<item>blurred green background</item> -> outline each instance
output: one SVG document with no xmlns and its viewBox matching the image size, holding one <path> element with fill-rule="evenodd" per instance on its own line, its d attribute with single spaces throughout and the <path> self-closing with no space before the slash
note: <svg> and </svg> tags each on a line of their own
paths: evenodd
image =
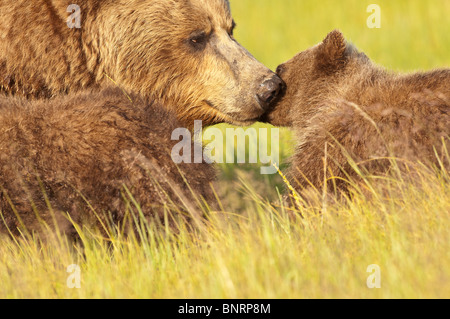
<svg viewBox="0 0 450 319">
<path fill-rule="evenodd" d="M 368 55 L 376 63 L 388 69 L 405 72 L 450 66 L 450 0 L 388 0 L 376 2 L 381 10 L 381 29 L 370 29 L 367 25 L 367 21 L 372 12 L 367 12 L 368 7 L 374 1 L 354 0 L 324 0 L 320 1 L 306 0 L 231 0 L 232 12 L 237 25 L 234 37 L 260 61 L 273 70 L 280 64 L 292 58 L 295 54 L 321 42 L 331 30 L 340 29 L 347 39 Z M 219 164 L 221 175 L 219 179 L 224 187 L 222 198 L 232 199 L 227 202 L 238 210 L 243 200 L 235 190 L 241 187 L 240 179 L 251 183 L 262 197 L 273 199 L 277 196 L 277 188 L 281 190 L 285 187 L 278 174 L 266 176 L 260 174 L 260 165 L 250 164 Z M 280 132 L 280 153 L 281 169 L 286 168 L 288 157 L 292 154 L 295 143 L 291 130 L 283 128 Z M 257 123 L 254 128 L 271 127 Z M 224 132 L 228 125 L 219 125 Z M 223 141 L 229 145 L 231 141 Z"/>
<path fill-rule="evenodd" d="M 390 69 L 408 71 L 446 66 L 450 66 L 450 0 L 386 0 L 382 1 L 346 0 L 323 0 L 319 1 L 307 0 L 284 0 L 280 1 L 268 0 L 231 0 L 232 12 L 237 23 L 236 38 L 258 59 L 269 67 L 275 69 L 277 65 L 293 57 L 296 53 L 320 42 L 333 29 L 340 29 L 349 40 L 376 62 Z M 370 15 L 367 11 L 367 7 L 374 3 L 381 7 L 381 29 L 368 29 L 366 22 Z"/>
</svg>

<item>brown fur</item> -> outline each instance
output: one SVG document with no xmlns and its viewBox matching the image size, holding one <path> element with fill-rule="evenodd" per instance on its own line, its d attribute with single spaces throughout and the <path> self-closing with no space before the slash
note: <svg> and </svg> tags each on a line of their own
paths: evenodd
<svg viewBox="0 0 450 319">
<path fill-rule="evenodd" d="M 24 224 L 30 232 L 48 234 L 39 221 L 39 217 L 52 227 L 55 221 L 59 229 L 70 236 L 74 231 L 72 224 L 66 217 L 67 212 L 76 223 L 84 224 L 95 223 L 101 228 L 92 210 L 103 217 L 109 214 L 113 223 L 123 226 L 127 208 L 125 198 L 127 198 L 126 186 L 140 205 L 146 218 L 155 218 L 164 222 L 164 207 L 172 207 L 169 197 L 178 208 L 191 213 L 201 211 L 195 202 L 178 169 L 182 172 L 193 191 L 207 200 L 212 200 L 211 182 L 215 175 L 212 166 L 205 164 L 182 164 L 177 167 L 171 159 L 171 149 L 179 141 L 171 141 L 172 130 L 181 126 L 177 120 L 159 106 L 132 95 L 131 101 L 120 89 L 105 89 L 98 93 L 83 93 L 54 99 L 50 101 L 37 101 L 31 102 L 17 98 L 0 98 L 0 209 L 6 224 L 0 218 L 0 233 L 10 231 L 17 234 Z M 36 218 L 36 211 L 41 216 Z"/>
<path fill-rule="evenodd" d="M 359 164 L 359 169 L 370 174 L 387 173 L 391 167 L 391 161 L 382 158 L 393 156 L 412 162 L 420 161 L 427 164 L 439 165 L 434 148 L 442 162 L 448 167 L 448 159 L 443 155 L 443 140 L 449 150 L 450 120 L 450 69 L 445 69 L 405 75 L 389 72 L 371 63 L 365 54 L 359 52 L 351 45 L 347 43 L 340 32 L 334 31 L 328 35 L 324 42 L 299 54 L 287 63 L 279 66 L 278 72 L 288 86 L 287 91 L 281 102 L 267 116 L 267 120 L 274 125 L 291 126 L 295 129 L 298 143 L 289 175 L 292 183 L 300 191 L 311 184 L 320 190 L 324 183 L 324 159 L 326 159 L 327 178 L 333 176 L 346 179 L 358 175 L 349 163 L 346 153 Z M 345 188 L 338 179 L 334 179 L 334 183 Z"/>
<path fill-rule="evenodd" d="M 192 125 L 193 120 L 203 120 L 204 125 L 226 122 L 238 124 L 248 124 L 254 122 L 264 111 L 256 97 L 264 81 L 277 76 L 257 61 L 232 38 L 234 24 L 230 11 L 228 0 L 120 0 L 114 1 L 92 0 L 79 0 L 75 2 L 81 9 L 81 29 L 67 27 L 68 16 L 67 7 L 74 2 L 70 0 L 24 0 L 10 1 L 0 0 L 0 93 L 24 96 L 28 98 L 48 98 L 89 88 L 108 86 L 114 81 L 125 89 L 161 102 L 182 120 L 185 126 Z"/>
</svg>

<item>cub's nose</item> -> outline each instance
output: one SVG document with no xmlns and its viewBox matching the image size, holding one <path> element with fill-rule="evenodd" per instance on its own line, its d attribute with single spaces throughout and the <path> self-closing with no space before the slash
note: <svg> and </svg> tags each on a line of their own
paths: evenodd
<svg viewBox="0 0 450 319">
<path fill-rule="evenodd" d="M 258 92 L 257 96 L 260 106 L 266 111 L 273 102 L 281 95 L 284 90 L 286 86 L 283 80 L 277 75 L 273 75 L 272 78 L 268 79 L 261 84 Z"/>
</svg>

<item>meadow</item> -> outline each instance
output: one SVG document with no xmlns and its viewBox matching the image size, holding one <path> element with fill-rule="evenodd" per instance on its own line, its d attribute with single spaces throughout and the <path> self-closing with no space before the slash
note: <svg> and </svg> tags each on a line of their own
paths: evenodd
<svg viewBox="0 0 450 319">
<path fill-rule="evenodd" d="M 294 211 L 278 204 L 287 186 L 279 174 L 261 176 L 258 164 L 220 164 L 217 194 L 222 207 L 221 211 L 209 212 L 206 226 L 194 231 L 182 225 L 178 234 L 145 223 L 141 238 L 124 238 L 118 233 L 105 238 L 85 230 L 80 230 L 84 248 L 71 245 L 62 239 L 54 243 L 40 243 L 36 240 L 0 238 L 0 298 L 450 298 L 450 184 L 448 173 L 436 173 L 417 165 L 413 184 L 407 177 L 387 178 L 381 182 L 366 180 L 363 189 L 356 188 L 349 197 L 337 203 L 326 199 Z M 233 14 L 237 23 L 236 38 L 259 60 L 273 69 L 299 52 L 318 43 L 333 29 L 340 29 L 346 37 L 378 64 L 397 71 L 414 71 L 450 66 L 450 2 L 446 0 L 423 1 L 415 0 L 378 1 L 382 11 L 380 29 L 368 29 L 366 8 L 372 1 L 350 0 L 335 1 L 289 0 L 231 0 Z M 290 129 L 280 129 L 281 169 L 285 168 L 295 142 Z M 79 266 L 80 288 L 70 288 L 72 270 L 67 267 L 74 264 Z M 380 288 L 371 288 L 372 264 L 380 270 Z M 255 128 L 271 127 L 256 123 Z M 224 132 L 229 125 L 219 125 Z"/>
</svg>

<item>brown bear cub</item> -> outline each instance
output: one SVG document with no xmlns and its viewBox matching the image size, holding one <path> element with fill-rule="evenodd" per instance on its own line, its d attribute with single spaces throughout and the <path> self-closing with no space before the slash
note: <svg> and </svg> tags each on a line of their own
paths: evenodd
<svg viewBox="0 0 450 319">
<path fill-rule="evenodd" d="M 11 233 L 15 235 L 26 230 L 41 235 L 52 234 L 43 227 L 43 221 L 52 228 L 55 224 L 60 231 L 70 236 L 76 232 L 67 215 L 76 223 L 84 225 L 91 223 L 101 228 L 100 223 L 124 226 L 126 221 L 133 221 L 132 216 L 125 213 L 137 210 L 131 197 L 139 204 L 145 217 L 173 225 L 170 210 L 177 212 L 177 219 L 185 213 L 186 219 L 192 221 L 192 214 L 201 214 L 201 208 L 195 204 L 200 197 L 210 202 L 213 197 L 210 183 L 215 176 L 214 168 L 205 163 L 176 165 L 171 157 L 172 147 L 179 142 L 171 140 L 173 130 L 182 126 L 172 114 L 163 111 L 159 105 L 148 102 L 136 96 L 128 96 L 116 88 L 108 88 L 96 93 L 87 92 L 51 100 L 32 102 L 17 98 L 0 98 L 0 210 L 2 217 L 0 221 L 0 233 Z M 195 197 L 187 185 L 193 190 Z"/>
<path fill-rule="evenodd" d="M 293 158 L 289 176 L 292 185 L 299 191 L 311 185 L 320 190 L 324 185 L 325 179 L 330 179 L 330 186 L 337 185 L 337 189 L 348 189 L 348 184 L 342 181 L 355 178 L 360 174 L 383 174 L 388 172 L 393 163 L 389 158 L 395 157 L 401 159 L 398 163 L 420 162 L 448 168 L 448 158 L 450 127 L 450 69 L 444 69 L 428 72 L 403 75 L 389 72 L 373 64 L 366 55 L 347 42 L 339 31 L 332 31 L 320 45 L 300 53 L 291 60 L 278 67 L 278 73 L 287 84 L 286 94 L 274 109 L 266 115 L 266 120 L 275 125 L 292 127 L 296 130 L 297 147 Z"/>
</svg>

